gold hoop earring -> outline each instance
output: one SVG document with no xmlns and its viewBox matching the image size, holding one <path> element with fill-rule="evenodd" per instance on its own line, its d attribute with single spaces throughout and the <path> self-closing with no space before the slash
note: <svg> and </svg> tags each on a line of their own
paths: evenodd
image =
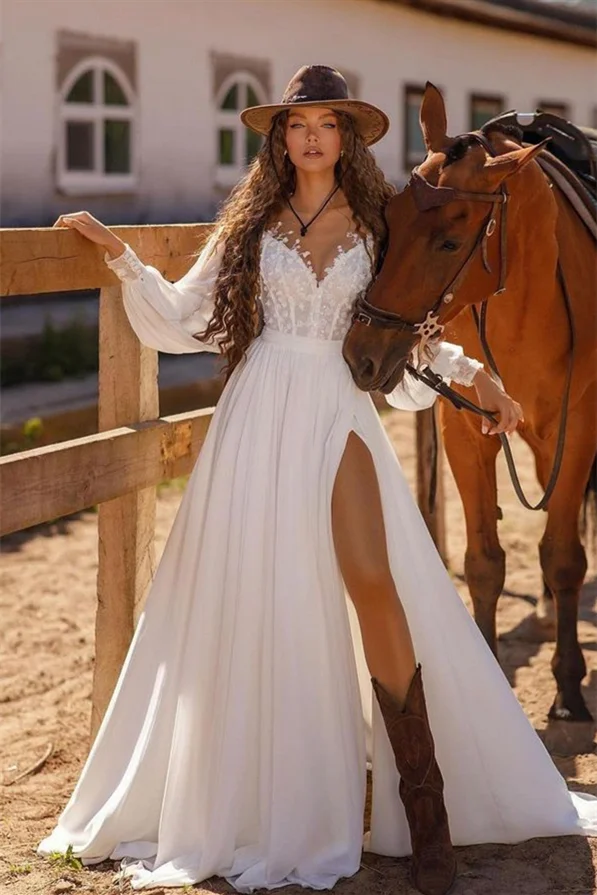
<svg viewBox="0 0 597 895">
<path fill-rule="evenodd" d="M 285 148 L 284 153 L 284 157 L 287 157 L 288 156 L 288 152 Z"/>
</svg>

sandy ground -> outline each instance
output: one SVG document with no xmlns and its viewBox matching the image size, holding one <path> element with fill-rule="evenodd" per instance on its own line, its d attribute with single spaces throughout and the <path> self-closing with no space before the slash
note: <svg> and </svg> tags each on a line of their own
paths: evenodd
<svg viewBox="0 0 597 895">
<path fill-rule="evenodd" d="M 63 892 L 104 893 L 130 890 L 114 881 L 114 867 L 110 861 L 91 871 L 42 860 L 35 855 L 35 845 L 51 828 L 74 786 L 87 750 L 93 653 L 97 535 L 97 514 L 91 512 L 3 540 L 0 562 L 0 639 L 2 656 L 0 690 L 0 773 L 5 785 L 0 787 L 0 893 L 58 895 Z M 508 577 L 499 612 L 500 656 L 505 671 L 538 734 L 544 736 L 553 687 L 549 664 L 554 644 L 537 642 L 531 620 L 540 585 L 536 546 L 545 516 L 532 514 L 519 507 L 501 469 L 502 541 L 508 556 Z M 587 895 L 596 891 L 597 841 L 571 838 L 534 840 L 513 847 L 488 845 L 458 849 L 460 876 L 453 895 Z M 415 892 L 408 884 L 408 863 L 364 854 L 361 872 L 336 887 L 338 895 L 405 895 Z M 580 638 L 589 668 L 585 692 L 592 710 L 597 717 L 596 564 L 593 556 L 580 612 Z M 460 503 L 449 473 L 446 477 L 450 567 L 462 598 L 469 601 L 462 577 L 464 534 Z M 553 757 L 571 788 L 597 793 L 597 755 L 594 750 L 568 758 Z M 412 483 L 413 477 L 413 418 L 408 413 L 390 412 L 383 418 Z M 181 498 L 180 486 L 161 490 L 158 504 L 157 545 L 161 551 Z M 54 752 L 38 773 L 10 786 L 5 784 L 42 755 L 48 743 L 54 744 Z M 526 487 L 537 494 L 525 446 L 516 442 Z M 215 879 L 191 889 L 199 894 L 233 892 L 227 884 Z M 284 892 L 297 895 L 304 890 L 289 886 Z"/>
</svg>

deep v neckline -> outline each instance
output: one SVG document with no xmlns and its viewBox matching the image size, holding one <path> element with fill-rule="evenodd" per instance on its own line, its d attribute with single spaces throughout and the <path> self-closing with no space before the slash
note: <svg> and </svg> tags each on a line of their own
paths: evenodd
<svg viewBox="0 0 597 895">
<path fill-rule="evenodd" d="M 310 250 L 300 250 L 300 238 L 296 236 L 293 244 L 288 243 L 291 238 L 290 234 L 278 235 L 281 226 L 279 221 L 277 224 L 263 231 L 273 240 L 279 243 L 288 251 L 297 257 L 301 265 L 308 273 L 314 282 L 317 289 L 323 288 L 330 276 L 336 268 L 340 258 L 345 257 L 358 248 L 365 245 L 365 240 L 357 236 L 356 231 L 349 231 L 350 234 L 354 234 L 355 238 L 354 244 L 345 249 L 338 244 L 336 253 L 331 262 L 323 269 L 323 276 L 319 278 L 312 264 L 308 259 L 311 254 Z"/>
</svg>

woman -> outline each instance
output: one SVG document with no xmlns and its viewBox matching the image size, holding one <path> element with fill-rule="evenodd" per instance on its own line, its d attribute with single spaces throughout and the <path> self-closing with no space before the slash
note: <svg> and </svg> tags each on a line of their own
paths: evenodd
<svg viewBox="0 0 597 895">
<path fill-rule="evenodd" d="M 128 317 L 142 343 L 167 352 L 224 351 L 229 376 L 161 560 L 118 684 L 79 782 L 53 833 L 38 847 L 41 854 L 72 847 L 86 862 L 122 857 L 134 888 L 195 883 L 215 874 L 226 877 L 241 893 L 293 883 L 321 890 L 356 872 L 360 865 L 367 748 L 374 768 L 370 850 L 391 855 L 413 854 L 414 882 L 427 895 L 448 892 L 457 869 L 451 843 L 510 842 L 535 836 L 597 831 L 597 810 L 569 794 L 457 594 L 433 546 L 372 403 L 354 384 L 341 352 L 355 297 L 372 278 L 386 232 L 382 210 L 392 193 L 368 148 L 388 130 L 387 116 L 370 104 L 349 99 L 343 76 L 326 66 L 305 66 L 290 81 L 281 103 L 244 110 L 241 118 L 268 140 L 219 216 L 214 234 L 187 275 L 172 285 L 84 211 L 58 220 L 107 248 L 107 263 L 121 279 Z M 432 368 L 465 385 L 474 384 L 483 405 L 500 415 L 494 431 L 514 431 L 521 410 L 459 347 L 442 344 L 432 349 Z M 388 398 L 396 407 L 429 407 L 435 395 L 407 377 Z M 424 670 L 430 719 L 421 682 Z"/>
</svg>

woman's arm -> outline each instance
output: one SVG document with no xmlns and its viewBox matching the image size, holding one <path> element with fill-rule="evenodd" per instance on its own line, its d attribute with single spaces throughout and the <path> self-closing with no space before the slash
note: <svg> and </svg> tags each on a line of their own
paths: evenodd
<svg viewBox="0 0 597 895">
<path fill-rule="evenodd" d="M 509 396 L 498 383 L 485 372 L 482 363 L 465 355 L 461 346 L 443 341 L 429 347 L 429 367 L 449 383 L 454 382 L 467 387 L 475 386 L 480 406 L 498 416 L 498 424 L 492 425 L 488 420 L 482 419 L 482 433 L 487 434 L 496 434 L 502 432 L 513 432 L 523 417 L 521 406 Z M 386 398 L 391 405 L 400 409 L 419 410 L 431 407 L 438 396 L 431 388 L 415 379 L 407 371 L 402 381 Z"/>
<path fill-rule="evenodd" d="M 471 358 L 465 357 L 462 347 L 444 341 L 428 346 L 428 363 L 430 368 L 444 378 L 449 384 L 453 381 L 463 385 L 469 386 L 473 384 L 473 380 L 478 371 L 483 369 L 483 364 Z M 416 410 L 425 409 L 433 405 L 438 396 L 435 391 L 406 372 L 401 382 L 393 391 L 386 395 L 386 399 L 390 405 L 399 409 Z M 414 365 L 418 365 L 418 354 L 415 348 L 413 361 Z"/>
<path fill-rule="evenodd" d="M 124 305 L 130 323 L 141 342 L 150 347 L 169 353 L 189 353 L 203 351 L 219 352 L 219 346 L 213 339 L 199 341 L 194 335 L 204 330 L 212 316 L 214 307 L 213 294 L 225 245 L 214 232 L 205 245 L 193 266 L 179 281 L 170 284 L 155 267 L 143 264 L 133 250 L 127 245 L 118 257 L 112 259 L 107 252 L 104 261 L 121 280 Z"/>
<path fill-rule="evenodd" d="M 142 262 L 131 248 L 88 212 L 77 212 L 59 217 L 54 226 L 74 228 L 89 240 L 102 246 L 105 250 L 104 261 L 122 281 L 123 302 L 130 323 L 141 342 L 149 347 L 168 353 L 188 353 L 204 351 L 220 352 L 219 346 L 214 340 L 200 341 L 193 336 L 205 329 L 213 314 L 213 293 L 225 246 L 214 231 L 191 268 L 178 282 L 171 283 L 155 268 Z"/>
</svg>

